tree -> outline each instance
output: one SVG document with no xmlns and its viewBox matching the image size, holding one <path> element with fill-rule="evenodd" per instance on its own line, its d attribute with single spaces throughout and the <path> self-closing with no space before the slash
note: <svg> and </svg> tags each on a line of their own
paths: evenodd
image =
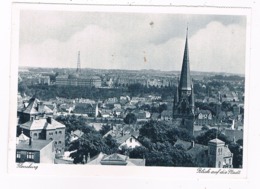
<svg viewBox="0 0 260 189">
<path fill-rule="evenodd" d="M 134 148 L 130 151 L 129 157 L 132 158 L 144 158 L 146 153 L 148 152 L 148 149 L 143 146 L 138 146 Z"/>
<path fill-rule="evenodd" d="M 172 144 L 176 143 L 175 142 L 178 138 L 187 141 L 192 141 L 195 139 L 194 138 L 186 129 L 176 128 L 178 127 L 173 127 L 170 125 L 161 122 L 150 120 L 150 121 L 144 124 L 139 131 L 139 138 L 142 143 L 146 137 L 147 138 L 152 142 L 154 143 L 157 142 L 169 142 Z"/>
<path fill-rule="evenodd" d="M 138 118 L 134 115 L 136 114 L 130 113 L 128 113 L 124 119 L 124 122 L 127 124 L 132 124 L 136 123 L 137 119 Z"/>
<path fill-rule="evenodd" d="M 216 129 L 211 129 L 209 130 L 204 133 L 203 133 L 196 138 L 197 143 L 202 144 L 207 146 L 209 141 L 216 138 L 217 137 L 221 140 L 227 144 L 229 144 L 231 141 L 230 142 L 226 136 Z"/>
<path fill-rule="evenodd" d="M 159 113 L 161 113 L 165 110 L 167 110 L 167 105 L 165 104 L 161 104 L 159 107 Z"/>
<path fill-rule="evenodd" d="M 243 146 L 243 139 L 239 139 L 235 142 L 241 146 Z"/>
<path fill-rule="evenodd" d="M 208 131 L 209 129 L 209 127 L 208 126 L 204 126 L 200 129 L 203 131 Z"/>
<path fill-rule="evenodd" d="M 74 160 L 73 163 L 78 164 L 83 162 L 84 155 L 86 159 L 87 156 L 88 158 L 88 154 L 92 157 L 97 155 L 101 152 L 107 152 L 108 150 L 108 146 L 107 146 L 102 138 L 102 136 L 97 132 L 93 132 L 85 134 L 77 140 L 72 142 L 69 148 L 69 151 L 75 151 L 70 154 L 71 157 L 75 159 Z"/>
<path fill-rule="evenodd" d="M 102 134 L 100 135 L 104 135 L 111 130 L 111 125 L 107 124 L 104 125 L 103 124 L 99 132 Z"/>
<path fill-rule="evenodd" d="M 104 153 L 109 154 L 111 154 L 117 152 L 118 150 L 119 145 L 115 139 L 113 139 L 113 137 L 109 134 L 107 137 L 103 138 L 104 142 L 105 143 L 107 147 L 105 148 L 104 149 Z"/>
<path fill-rule="evenodd" d="M 22 81 L 18 83 L 18 93 L 19 91 L 22 96 L 25 92 L 26 94 L 28 90 L 28 88 L 25 82 Z"/>
<path fill-rule="evenodd" d="M 236 168 L 241 168 L 243 163 L 243 149 L 239 147 L 241 146 L 240 145 L 235 143 L 230 143 L 232 144 L 228 144 L 230 145 L 228 146 L 231 152 L 232 154 L 233 152 L 233 167 Z"/>
<path fill-rule="evenodd" d="M 146 123 L 140 128 L 139 133 L 139 139 L 142 141 L 144 138 L 145 137 L 150 139 L 152 143 L 153 142 L 160 142 L 167 141 L 168 139 L 167 135 L 167 131 L 168 127 L 164 123 L 151 120 L 150 121 Z"/>
</svg>

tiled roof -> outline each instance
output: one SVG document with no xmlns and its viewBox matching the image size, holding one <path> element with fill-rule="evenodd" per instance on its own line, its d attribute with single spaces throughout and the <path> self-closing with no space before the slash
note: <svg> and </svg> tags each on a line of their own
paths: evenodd
<svg viewBox="0 0 260 189">
<path fill-rule="evenodd" d="M 145 159 L 133 159 L 129 158 L 128 161 L 129 162 L 130 162 L 135 165 L 138 166 L 145 166 L 145 161 L 146 163 Z M 127 166 L 131 165 L 128 163 Z"/>
<path fill-rule="evenodd" d="M 76 137 L 80 137 L 85 133 L 79 130 L 77 130 L 72 133 L 72 134 L 78 136 Z"/>
<path fill-rule="evenodd" d="M 216 138 L 211 140 L 208 142 L 213 143 L 224 144 L 226 143 L 221 140 L 217 138 Z"/>
<path fill-rule="evenodd" d="M 36 109 L 37 105 L 40 101 L 39 100 L 35 98 L 31 98 L 29 101 L 29 102 L 28 106 L 24 109 L 23 113 L 32 114 L 37 114 L 38 112 Z"/>
<path fill-rule="evenodd" d="M 202 110 L 198 110 L 197 109 L 196 114 L 201 114 L 199 113 L 204 114 L 211 114 L 211 111 L 209 110 L 204 110 L 200 109 Z"/>
<path fill-rule="evenodd" d="M 224 157 L 230 157 L 232 154 L 228 147 L 229 146 L 224 146 L 223 152 L 222 152 Z"/>
<path fill-rule="evenodd" d="M 33 140 L 31 144 L 32 145 L 30 145 L 26 143 L 21 143 L 17 144 L 16 149 L 18 150 L 39 151 L 52 142 L 51 140 Z"/>
<path fill-rule="evenodd" d="M 41 113 L 40 111 L 39 113 L 38 107 L 40 103 L 40 99 L 39 101 L 37 98 L 31 98 L 28 103 L 28 106 L 22 109 L 19 110 L 23 112 L 23 113 L 32 114 L 36 114 Z M 47 106 L 43 104 L 42 106 L 43 107 L 42 112 L 42 113 L 45 113 L 50 114 L 54 112 Z"/>
<path fill-rule="evenodd" d="M 49 124 L 46 119 L 33 119 L 35 120 L 31 120 L 19 126 L 23 129 L 32 130 L 37 130 L 48 129 L 46 130 L 61 128 L 65 128 L 65 125 L 62 124 L 53 119 L 52 120 L 52 124 Z"/>
<path fill-rule="evenodd" d="M 125 141 L 131 137 L 132 137 L 136 138 L 130 134 L 125 134 L 127 135 L 120 136 L 114 139 L 118 142 L 117 143 L 121 144 L 125 142 Z"/>
<path fill-rule="evenodd" d="M 172 111 L 166 110 L 164 110 L 161 114 L 161 116 L 166 116 L 171 117 L 172 115 Z"/>
<path fill-rule="evenodd" d="M 100 165 L 100 162 L 105 155 L 106 154 L 103 154 L 102 152 L 100 153 L 96 156 L 92 158 L 91 159 L 87 164 L 90 165 Z"/>
<path fill-rule="evenodd" d="M 19 126 L 23 129 L 32 130 L 40 130 L 48 126 L 46 125 L 48 124 L 46 120 L 47 119 L 40 119 L 38 120 L 31 120 Z"/>
<path fill-rule="evenodd" d="M 19 141 L 29 141 L 30 138 L 24 134 L 23 135 L 23 131 L 18 137 Z"/>
</svg>

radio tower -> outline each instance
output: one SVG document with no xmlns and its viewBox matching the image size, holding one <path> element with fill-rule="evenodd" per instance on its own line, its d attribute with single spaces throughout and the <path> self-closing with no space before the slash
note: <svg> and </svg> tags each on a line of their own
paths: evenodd
<svg viewBox="0 0 260 189">
<path fill-rule="evenodd" d="M 78 55 L 77 64 L 77 68 L 76 72 L 79 74 L 81 72 L 80 59 L 80 51 L 78 51 Z"/>
</svg>

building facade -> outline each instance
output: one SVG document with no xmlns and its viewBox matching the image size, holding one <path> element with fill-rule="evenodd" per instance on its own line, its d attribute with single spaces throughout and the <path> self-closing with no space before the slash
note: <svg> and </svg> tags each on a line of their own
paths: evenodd
<svg viewBox="0 0 260 189">
<path fill-rule="evenodd" d="M 41 140 L 31 140 L 30 138 L 30 142 L 21 142 L 17 144 L 16 149 L 16 162 L 19 163 L 29 162 L 38 163 L 54 163 L 55 155 L 54 147 L 53 145 L 53 141 Z"/>
<path fill-rule="evenodd" d="M 229 146 L 226 146 L 224 142 L 216 138 L 211 140 L 210 140 L 208 144 L 208 163 L 209 167 L 224 168 L 232 168 L 233 166 L 233 161 L 232 163 L 233 158 L 233 154 L 230 151 L 228 147 Z"/>
</svg>

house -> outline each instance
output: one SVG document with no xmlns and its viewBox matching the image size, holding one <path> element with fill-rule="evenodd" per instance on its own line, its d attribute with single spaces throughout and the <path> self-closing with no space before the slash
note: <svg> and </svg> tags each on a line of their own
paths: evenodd
<svg viewBox="0 0 260 189">
<path fill-rule="evenodd" d="M 42 140 L 53 141 L 55 149 L 57 155 L 61 155 L 64 153 L 65 143 L 65 125 L 62 124 L 50 117 L 47 118 L 33 119 L 25 123 L 18 126 L 17 132 L 18 134 L 23 133 L 27 136 L 32 138 L 34 140 Z"/>
<path fill-rule="evenodd" d="M 225 143 L 217 138 L 216 138 L 209 141 L 207 146 L 205 145 L 198 144 L 193 141 L 189 142 L 178 139 L 175 143 L 174 145 L 176 148 L 180 148 L 184 150 L 186 153 L 190 155 L 195 166 L 200 167 L 205 167 L 232 168 L 233 166 L 233 161 L 232 163 L 233 155 L 229 149 L 225 144 Z"/>
<path fill-rule="evenodd" d="M 23 130 L 22 130 L 20 135 L 17 137 L 16 144 L 23 143 L 29 143 L 30 138 L 23 133 Z"/>
<path fill-rule="evenodd" d="M 168 121 L 172 120 L 173 115 L 172 111 L 166 110 L 164 110 L 161 114 L 161 120 Z"/>
<path fill-rule="evenodd" d="M 118 98 L 116 97 L 111 97 L 113 98 L 109 98 L 106 100 L 105 101 L 106 104 L 113 104 L 118 103 Z"/>
<path fill-rule="evenodd" d="M 21 124 L 26 122 L 33 118 L 39 117 L 52 116 L 53 116 L 53 111 L 47 106 L 42 103 L 44 102 L 42 102 L 36 98 L 32 98 L 27 102 L 29 103 L 24 102 L 24 106 L 19 109 L 18 110 L 18 115 L 20 119 L 19 119 Z"/>
<path fill-rule="evenodd" d="M 213 123 L 213 118 L 212 114 L 210 110 L 202 110 L 198 109 L 197 111 L 196 109 L 195 116 L 195 123 L 198 125 L 209 125 Z"/>
<path fill-rule="evenodd" d="M 145 111 L 136 109 L 137 110 L 134 110 L 130 113 L 133 113 L 136 117 L 138 119 L 146 119 L 146 112 Z"/>
<path fill-rule="evenodd" d="M 28 142 L 18 143 L 16 146 L 16 162 L 19 163 L 29 162 L 38 163 L 54 163 L 55 153 L 53 142 L 54 141 L 48 140 L 35 140 L 29 139 L 31 140 L 27 143 Z"/>
<path fill-rule="evenodd" d="M 209 167 L 224 168 L 232 168 L 233 166 L 233 155 L 229 149 L 227 145 L 225 145 L 225 143 L 217 138 L 210 140 L 208 144 L 208 157 Z"/>
<path fill-rule="evenodd" d="M 113 117 L 113 111 L 109 109 L 101 109 L 101 113 L 100 111 L 101 117 L 106 118 Z"/>
<path fill-rule="evenodd" d="M 90 158 L 88 155 L 86 162 L 86 165 L 98 165 L 123 166 L 145 166 L 145 159 L 133 159 L 128 157 L 128 156 L 116 153 L 108 155 L 101 153 L 99 153 L 99 154 L 91 159 Z"/>
<path fill-rule="evenodd" d="M 118 150 L 120 150 L 125 147 L 126 148 L 132 148 L 132 149 L 139 146 L 143 146 L 142 145 L 134 135 L 130 134 L 127 134 L 120 137 L 114 139 L 118 142 L 116 143 L 119 143 L 120 144 L 118 148 L 120 149 Z"/>
<path fill-rule="evenodd" d="M 120 108 L 115 108 L 113 111 L 114 118 L 115 117 L 121 117 L 122 119 L 124 111 L 124 110 Z"/>
<path fill-rule="evenodd" d="M 83 132 L 79 130 L 74 130 L 76 131 L 72 131 L 70 135 L 70 142 L 77 140 L 81 137 L 82 137 L 83 134 L 84 136 L 84 132 Z"/>
<path fill-rule="evenodd" d="M 96 106 L 95 104 L 85 103 L 76 103 L 75 108 L 73 111 L 73 113 L 83 115 L 85 115 L 89 117 L 94 117 L 96 113 Z"/>
</svg>

